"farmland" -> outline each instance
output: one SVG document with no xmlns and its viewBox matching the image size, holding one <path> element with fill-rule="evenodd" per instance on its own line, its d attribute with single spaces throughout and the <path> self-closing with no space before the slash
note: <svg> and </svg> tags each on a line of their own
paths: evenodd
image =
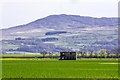
<svg viewBox="0 0 120 80">
<path fill-rule="evenodd" d="M 113 50 L 117 48 L 118 44 L 118 27 L 112 27 L 108 26 L 104 27 L 97 27 L 98 26 L 94 27 L 78 28 L 76 28 L 65 29 L 66 32 L 65 32 L 61 34 L 57 34 L 61 31 L 63 31 L 63 30 L 45 31 L 44 32 L 44 33 L 37 32 L 36 34 L 30 34 L 34 36 L 35 37 L 32 37 L 24 36 L 28 33 L 24 34 L 20 34 L 22 33 L 18 34 L 23 36 L 20 36 L 22 37 L 16 36 L 13 38 L 9 39 L 5 39 L 1 41 L 3 47 L 2 48 L 2 52 L 5 53 L 39 53 L 44 51 L 56 53 L 63 51 L 80 51 L 80 49 L 84 46 L 87 52 L 91 51 L 89 50 L 94 50 L 95 53 L 97 53 L 102 49 L 108 50 L 112 52 L 110 53 L 113 53 Z M 10 38 L 6 36 L 5 36 L 5 37 Z M 28 35 L 30 35 L 29 32 Z M 49 33 L 50 35 L 47 34 Z M 17 33 L 16 35 L 18 35 Z M 9 36 L 11 37 L 13 36 Z"/>
<path fill-rule="evenodd" d="M 37 58 L 25 59 L 9 58 L 3 58 L 2 63 L 2 68 L 3 66 L 2 73 L 2 77 L 5 78 L 118 78 L 118 60 L 116 59 L 79 59 L 75 61 L 70 60 L 66 61 L 60 61 L 57 59 L 49 59 L 45 58 L 43 59 Z"/>
</svg>

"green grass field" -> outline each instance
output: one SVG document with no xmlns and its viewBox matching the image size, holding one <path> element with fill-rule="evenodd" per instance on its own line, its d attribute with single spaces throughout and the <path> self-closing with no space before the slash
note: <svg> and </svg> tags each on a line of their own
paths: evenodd
<svg viewBox="0 0 120 80">
<path fill-rule="evenodd" d="M 103 60 L 98 59 L 93 60 L 89 59 L 84 60 L 83 58 L 82 60 L 70 61 L 71 60 L 63 61 L 61 59 L 61 61 L 54 59 L 50 60 L 42 59 L 20 60 L 12 60 L 14 59 L 9 60 L 5 59 L 6 60 L 2 60 L 2 77 L 5 78 L 118 78 L 118 60 L 109 60 L 111 59 Z"/>
</svg>

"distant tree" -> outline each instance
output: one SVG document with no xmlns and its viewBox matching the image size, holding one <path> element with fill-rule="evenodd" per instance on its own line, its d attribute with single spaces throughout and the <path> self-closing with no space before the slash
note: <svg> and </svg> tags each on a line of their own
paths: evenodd
<svg viewBox="0 0 120 80">
<path fill-rule="evenodd" d="M 106 50 L 107 56 L 107 58 L 110 58 L 110 51 Z"/>
<path fill-rule="evenodd" d="M 89 55 L 90 53 L 89 57 L 92 58 L 93 56 L 93 54 L 94 50 L 90 50 L 89 53 L 90 51 Z"/>
<path fill-rule="evenodd" d="M 79 50 L 79 54 L 81 54 L 81 57 L 85 57 L 86 52 L 87 54 L 86 46 L 85 45 L 81 46 L 81 48 Z"/>
<path fill-rule="evenodd" d="M 22 40 L 22 38 L 20 37 L 16 38 L 14 39 L 16 40 Z"/>
<path fill-rule="evenodd" d="M 107 56 L 107 50 L 100 50 L 100 54 L 102 58 L 106 58 Z"/>
<path fill-rule="evenodd" d="M 44 56 L 48 53 L 46 51 L 42 51 L 41 53 L 43 56 L 44 59 L 46 57 Z"/>
<path fill-rule="evenodd" d="M 80 51 L 77 52 L 78 56 L 79 58 L 81 54 L 82 56 L 82 52 Z"/>
<path fill-rule="evenodd" d="M 114 56 L 117 58 L 119 58 L 120 54 L 120 47 L 114 49 L 113 48 L 112 53 L 116 55 Z"/>
<path fill-rule="evenodd" d="M 94 56 L 96 58 L 98 58 L 98 54 L 96 52 Z"/>
<path fill-rule="evenodd" d="M 53 56 L 52 52 L 49 52 L 49 57 L 52 58 L 52 54 Z"/>
</svg>

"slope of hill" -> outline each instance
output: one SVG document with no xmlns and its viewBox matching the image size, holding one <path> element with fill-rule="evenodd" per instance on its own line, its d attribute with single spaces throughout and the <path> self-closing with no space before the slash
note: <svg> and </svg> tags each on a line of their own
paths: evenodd
<svg viewBox="0 0 120 80">
<path fill-rule="evenodd" d="M 95 18 L 82 16 L 74 15 L 70 15 L 63 14 L 59 15 L 51 15 L 41 19 L 39 19 L 30 23 L 24 25 L 16 26 L 5 30 L 16 30 L 20 29 L 18 30 L 22 29 L 23 30 L 28 29 L 43 28 L 47 28 L 60 29 L 69 28 L 84 27 L 88 27 L 93 26 L 91 27 L 98 26 L 116 26 L 118 25 L 117 18 L 108 18 L 104 17 L 100 18 Z"/>
<path fill-rule="evenodd" d="M 118 26 L 118 22 L 117 18 L 104 18 L 106 17 L 101 18 L 85 17 L 86 16 L 70 15 L 63 14 L 59 15 L 51 15 L 41 19 L 39 19 L 30 23 L 13 27 L 7 29 L 3 29 L 1 30 L 3 35 L 1 39 L 4 46 L 5 45 L 9 47 L 7 49 L 3 47 L 3 51 L 10 51 L 10 50 L 14 51 L 18 50 L 21 51 L 25 51 L 25 49 L 30 50 L 30 52 L 41 52 L 43 48 L 44 49 L 47 51 L 54 52 L 73 50 L 79 50 L 80 47 L 84 45 L 88 50 L 93 49 L 95 50 L 106 49 L 110 50 L 116 48 L 118 44 L 117 43 L 117 35 L 118 29 L 117 24 Z M 10 47 L 12 46 L 17 46 L 16 48 Z M 51 35 L 45 35 L 49 33 Z M 49 49 L 50 46 L 50 51 Z M 40 44 L 37 44 L 38 43 Z"/>
</svg>

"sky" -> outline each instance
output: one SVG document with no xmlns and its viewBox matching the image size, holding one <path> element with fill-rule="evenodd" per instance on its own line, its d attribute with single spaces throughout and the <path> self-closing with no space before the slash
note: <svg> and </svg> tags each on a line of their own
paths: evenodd
<svg viewBox="0 0 120 80">
<path fill-rule="evenodd" d="M 99 17 L 97 18 L 104 17 L 117 17 L 118 15 L 118 1 L 120 0 L 0 0 L 0 29 L 12 27 L 29 23 L 30 22 L 34 21 L 38 19 L 43 18 L 50 15 L 57 15 L 61 14 L 76 15 L 84 16 Z"/>
</svg>

